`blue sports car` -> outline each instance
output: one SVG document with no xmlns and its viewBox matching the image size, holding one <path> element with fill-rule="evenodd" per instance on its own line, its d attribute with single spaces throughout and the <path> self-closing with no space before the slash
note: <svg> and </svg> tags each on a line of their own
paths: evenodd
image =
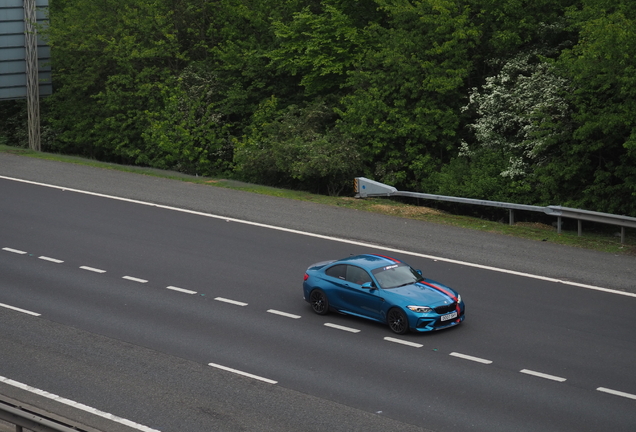
<svg viewBox="0 0 636 432">
<path fill-rule="evenodd" d="M 420 271 L 397 259 L 377 254 L 363 254 L 335 261 L 326 261 L 311 265 L 305 273 L 303 286 L 304 298 L 311 306 L 315 313 L 323 315 L 332 310 L 345 314 L 357 316 L 388 324 L 391 330 L 399 335 L 409 331 L 422 332 L 442 329 L 457 325 L 464 320 L 465 305 L 460 296 L 456 291 L 442 284 L 423 277 Z"/>
</svg>

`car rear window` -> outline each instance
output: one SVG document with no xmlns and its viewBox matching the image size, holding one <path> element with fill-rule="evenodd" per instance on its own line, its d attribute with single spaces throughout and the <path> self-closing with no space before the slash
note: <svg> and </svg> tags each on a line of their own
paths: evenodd
<svg viewBox="0 0 636 432">
<path fill-rule="evenodd" d="M 345 280 L 346 276 L 346 268 L 347 266 L 343 264 L 338 264 L 340 265 L 335 265 L 327 269 L 325 272 L 328 276 Z"/>
</svg>

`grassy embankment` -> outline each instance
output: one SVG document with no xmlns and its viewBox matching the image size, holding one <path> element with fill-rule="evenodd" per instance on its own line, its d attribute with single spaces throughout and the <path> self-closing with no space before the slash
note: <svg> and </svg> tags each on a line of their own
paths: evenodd
<svg viewBox="0 0 636 432">
<path fill-rule="evenodd" d="M 636 235 L 631 228 L 626 230 L 626 240 L 624 244 L 620 244 L 619 227 L 604 226 L 591 230 L 583 223 L 583 235 L 579 237 L 576 228 L 576 222 L 568 221 L 574 226 L 574 230 L 563 229 L 560 235 L 553 226 L 535 222 L 518 222 L 511 226 L 507 223 L 507 217 L 502 218 L 504 223 L 473 217 L 453 214 L 429 207 L 407 204 L 385 198 L 374 198 L 358 199 L 351 197 L 333 197 L 292 190 L 256 185 L 227 179 L 191 176 L 175 172 L 139 167 L 118 165 L 77 157 L 33 151 L 26 149 L 0 145 L 0 151 L 24 156 L 136 173 L 173 179 L 183 181 L 256 193 L 341 207 L 442 224 L 535 240 L 542 241 L 618 254 L 636 254 Z"/>
</svg>

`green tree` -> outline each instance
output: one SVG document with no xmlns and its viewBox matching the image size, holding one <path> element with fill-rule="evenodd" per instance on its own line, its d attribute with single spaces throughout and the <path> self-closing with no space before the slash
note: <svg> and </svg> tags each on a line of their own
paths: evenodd
<svg viewBox="0 0 636 432">
<path fill-rule="evenodd" d="M 29 144 L 28 131 L 28 116 L 26 100 L 6 100 L 0 102 L 0 117 L 2 120 L 0 123 L 0 145 L 7 145 L 28 148 Z"/>
<path fill-rule="evenodd" d="M 279 40 L 276 36 L 273 22 L 290 19 L 291 15 L 302 8 L 302 1 L 293 0 L 282 2 L 274 0 L 219 0 L 214 25 L 209 28 L 208 35 L 214 42 L 210 49 L 208 58 L 196 67 L 214 71 L 218 83 L 219 95 L 218 99 L 219 109 L 226 117 L 236 135 L 240 136 L 249 124 L 253 115 L 262 102 L 274 95 L 285 103 L 296 103 L 302 100 L 299 96 L 298 80 L 291 76 L 286 72 L 271 65 L 270 53 L 278 48 Z"/>
<path fill-rule="evenodd" d="M 191 174 L 211 175 L 226 171 L 231 167 L 232 158 L 231 143 L 227 130 L 229 126 L 225 121 L 225 116 L 218 112 L 216 100 L 218 83 L 212 72 L 197 70 L 192 66 L 186 68 L 177 79 L 161 87 L 163 106 L 160 111 L 148 112 L 149 126 L 142 134 L 147 143 L 147 151 L 138 158 L 138 162 L 162 169 L 171 169 Z"/>
<path fill-rule="evenodd" d="M 558 160 L 558 151 L 570 141 L 572 130 L 571 108 L 565 97 L 570 82 L 568 78 L 559 74 L 552 64 L 564 47 L 572 46 L 577 33 L 567 28 L 565 9 L 577 0 L 544 1 L 530 2 L 518 0 L 471 0 L 473 11 L 471 17 L 480 30 L 479 43 L 469 52 L 473 67 L 467 80 L 469 101 L 462 109 L 462 123 L 458 131 L 461 143 L 457 156 L 430 178 L 427 188 L 442 194 L 449 194 L 504 201 L 553 204 L 554 192 L 553 183 L 536 171 Z"/>
<path fill-rule="evenodd" d="M 145 151 L 142 133 L 149 123 L 145 111 L 160 110 L 161 103 L 159 87 L 182 65 L 184 59 L 180 52 L 172 20 L 172 12 L 159 0 L 104 0 L 100 1 L 78 0 L 74 2 L 65 2 L 65 8 L 51 12 L 51 24 L 48 36 L 52 47 L 53 78 L 57 90 L 51 98 L 51 124 L 59 132 L 57 144 L 53 149 L 133 164 Z"/>
<path fill-rule="evenodd" d="M 568 34 L 563 33 L 565 21 L 565 10 L 569 7 L 580 4 L 580 0 L 472 0 L 473 18 L 478 24 L 482 32 L 479 45 L 475 52 L 475 60 L 482 62 L 487 65 L 489 59 L 506 58 L 511 57 L 522 51 L 535 50 L 540 46 L 556 47 L 568 41 Z"/>
<path fill-rule="evenodd" d="M 389 2 L 377 0 L 378 8 L 384 15 L 383 19 L 369 24 L 365 30 L 368 43 L 363 57 L 348 74 L 345 87 L 349 92 L 341 101 L 339 129 L 364 144 L 364 156 L 372 171 L 372 175 L 380 180 L 400 187 L 418 189 L 424 179 L 450 159 L 457 146 L 457 132 L 460 120 L 460 108 L 464 100 L 463 87 L 472 67 L 468 53 L 479 34 L 470 21 L 470 7 L 461 3 L 443 0 Z"/>
<path fill-rule="evenodd" d="M 570 9 L 569 16 L 575 29 L 579 30 L 579 42 L 571 49 L 564 51 L 559 62 L 564 74 L 571 79 L 573 91 L 570 95 L 570 101 L 574 108 L 575 129 L 572 142 L 559 150 L 561 163 L 546 167 L 542 175 L 559 185 L 562 191 L 561 198 L 565 204 L 599 211 L 636 215 L 636 3 L 629 1 L 618 1 L 614 2 L 585 0 L 582 8 Z"/>
<path fill-rule="evenodd" d="M 272 63 L 277 69 L 299 77 L 299 85 L 303 87 L 306 95 L 312 97 L 318 95 L 335 95 L 340 93 L 345 84 L 347 74 L 360 64 L 362 57 L 368 48 L 368 42 L 365 32 L 365 26 L 382 16 L 376 10 L 374 1 L 332 1 L 322 1 L 320 8 L 307 6 L 299 12 L 293 14 L 291 20 L 273 22 L 275 33 L 280 42 L 280 46 L 269 53 Z"/>
<path fill-rule="evenodd" d="M 279 109 L 277 99 L 273 97 L 263 103 L 257 111 L 246 135 L 236 143 L 235 160 L 238 172 L 245 179 L 278 186 L 299 187 L 308 190 L 336 195 L 347 189 L 351 189 L 352 174 L 361 171 L 362 163 L 356 143 L 336 130 L 330 129 L 327 125 L 332 124 L 334 113 L 324 101 L 318 99 L 303 107 L 292 105 Z"/>
</svg>

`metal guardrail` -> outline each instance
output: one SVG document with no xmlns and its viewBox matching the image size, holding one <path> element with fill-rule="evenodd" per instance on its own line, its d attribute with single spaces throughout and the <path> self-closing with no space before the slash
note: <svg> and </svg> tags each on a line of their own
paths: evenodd
<svg viewBox="0 0 636 432">
<path fill-rule="evenodd" d="M 557 217 L 557 232 L 561 233 L 562 218 L 576 219 L 578 223 L 578 236 L 582 235 L 582 220 L 612 225 L 621 226 L 621 243 L 625 243 L 625 227 L 636 228 L 636 218 L 632 217 L 557 206 L 549 206 L 545 207 L 493 201 L 430 194 L 413 192 L 399 191 L 394 187 L 362 177 L 358 177 L 353 181 L 357 198 L 390 196 L 401 196 L 476 205 L 504 208 L 509 210 L 509 224 L 514 226 L 514 210 L 541 212 L 548 215 Z"/>
<path fill-rule="evenodd" d="M 85 432 L 81 430 L 44 417 L 19 406 L 0 400 L 0 419 L 11 424 L 15 425 L 15 432 L 22 432 L 26 430 L 36 432 Z"/>
</svg>

